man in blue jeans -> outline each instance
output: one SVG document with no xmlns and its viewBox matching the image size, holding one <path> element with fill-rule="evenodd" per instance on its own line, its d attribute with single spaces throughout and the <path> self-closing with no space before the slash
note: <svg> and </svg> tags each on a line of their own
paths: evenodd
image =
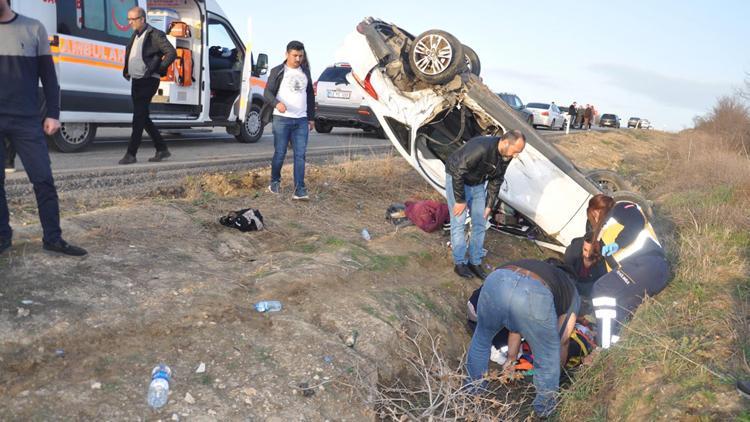
<svg viewBox="0 0 750 422">
<path fill-rule="evenodd" d="M 306 147 L 309 133 L 314 126 L 315 107 L 313 86 L 304 46 L 300 41 L 292 41 L 287 44 L 285 62 L 271 70 L 264 93 L 266 101 L 261 115 L 264 126 L 273 116 L 272 125 L 274 140 L 274 152 L 272 163 L 271 182 L 268 189 L 275 194 L 280 194 L 281 178 L 281 171 L 289 142 L 291 141 L 294 157 L 294 189 L 293 200 L 305 200 L 309 199 L 304 180 Z"/>
<path fill-rule="evenodd" d="M 481 266 L 482 253 L 487 219 L 498 196 L 507 167 L 512 159 L 522 152 L 525 146 L 525 137 L 519 130 L 510 130 L 500 137 L 492 136 L 480 136 L 471 139 L 450 155 L 446 161 L 446 195 L 450 212 L 451 246 L 455 266 L 454 271 L 460 276 L 466 278 L 478 277 L 483 279 L 487 276 Z M 467 217 L 467 206 L 471 219 L 471 236 L 468 248 L 469 255 L 468 260 L 466 256 L 467 248 L 464 228 Z"/>
<path fill-rule="evenodd" d="M 535 412 L 541 416 L 549 416 L 555 406 L 555 397 L 559 384 L 561 360 L 567 357 L 569 340 L 574 327 L 580 301 L 573 279 L 572 269 L 566 269 L 565 264 L 526 259 L 506 264 L 489 275 L 482 288 L 477 305 L 477 326 L 472 338 L 467 357 L 467 368 L 471 381 L 479 382 L 487 371 L 493 338 L 504 328 L 509 329 L 509 357 L 517 354 L 521 336 L 529 343 L 534 357 L 534 382 L 537 392 L 533 405 Z"/>
<path fill-rule="evenodd" d="M 0 140 L 8 138 L 19 156 L 34 188 L 43 232 L 43 248 L 49 251 L 76 256 L 86 255 L 86 250 L 69 244 L 62 239 L 60 225 L 58 197 L 54 183 L 45 135 L 52 135 L 59 129 L 60 99 L 59 88 L 46 30 L 39 21 L 15 13 L 11 10 L 9 0 L 0 0 Z M 9 211 L 4 186 L 6 172 L 0 172 L 0 254 L 12 246 L 12 231 L 9 221 Z M 46 106 L 43 122 L 39 112 L 38 85 L 41 78 Z M 6 162 L 6 150 L 3 146 L 0 150 L 0 161 Z"/>
</svg>

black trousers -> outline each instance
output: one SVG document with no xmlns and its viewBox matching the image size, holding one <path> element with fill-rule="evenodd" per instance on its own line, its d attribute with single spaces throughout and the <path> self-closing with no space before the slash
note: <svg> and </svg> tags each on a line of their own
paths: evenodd
<svg viewBox="0 0 750 422">
<path fill-rule="evenodd" d="M 15 158 L 16 154 L 15 149 L 12 142 L 11 142 L 10 138 L 6 137 L 3 141 L 3 147 L 5 150 L 5 164 L 4 162 L 6 168 L 15 168 Z"/>
<path fill-rule="evenodd" d="M 167 147 L 162 137 L 150 118 L 149 113 L 149 109 L 152 99 L 158 88 L 160 80 L 152 77 L 148 77 L 140 79 L 133 79 L 131 87 L 131 95 L 133 103 L 133 112 L 132 131 L 127 152 L 135 157 L 142 140 L 144 128 L 151 138 L 157 151 L 166 151 Z"/>
</svg>

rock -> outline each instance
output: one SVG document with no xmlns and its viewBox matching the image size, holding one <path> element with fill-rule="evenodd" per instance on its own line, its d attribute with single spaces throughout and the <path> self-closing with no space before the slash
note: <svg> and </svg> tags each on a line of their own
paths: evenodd
<svg viewBox="0 0 750 422">
<path fill-rule="evenodd" d="M 316 391 L 314 390 L 316 389 L 311 388 L 307 382 L 303 382 L 297 385 L 301 389 L 303 397 L 310 397 L 314 395 Z"/>
<path fill-rule="evenodd" d="M 205 373 L 206 369 L 206 366 L 204 362 L 200 362 L 195 372 L 195 373 L 202 374 L 200 373 Z"/>
<path fill-rule="evenodd" d="M 171 419 L 171 420 L 175 421 L 179 421 L 180 420 L 180 416 L 176 413 L 173 413 Z"/>
<path fill-rule="evenodd" d="M 355 346 L 358 336 L 358 332 L 355 330 L 346 338 L 345 343 L 347 346 L 352 348 Z"/>
<path fill-rule="evenodd" d="M 214 416 L 218 413 L 212 409 L 209 409 L 207 412 L 209 415 Z"/>
<path fill-rule="evenodd" d="M 312 378 L 317 381 L 318 380 L 320 380 L 320 376 L 318 375 L 316 375 Z"/>
<path fill-rule="evenodd" d="M 184 401 L 189 404 L 195 404 L 195 400 L 193 396 L 188 392 L 189 393 L 186 393 L 184 397 Z"/>
<path fill-rule="evenodd" d="M 23 308 L 19 307 L 18 309 L 17 307 L 17 317 L 22 318 L 20 317 L 25 317 L 30 315 L 30 310 Z"/>
<path fill-rule="evenodd" d="M 246 396 L 250 396 L 251 397 L 256 395 L 257 394 L 257 390 L 251 387 L 246 387 L 242 389 L 242 391 Z"/>
<path fill-rule="evenodd" d="M 102 388 L 102 384 L 99 382 L 95 382 L 91 384 L 91 389 L 98 390 L 100 390 Z"/>
</svg>

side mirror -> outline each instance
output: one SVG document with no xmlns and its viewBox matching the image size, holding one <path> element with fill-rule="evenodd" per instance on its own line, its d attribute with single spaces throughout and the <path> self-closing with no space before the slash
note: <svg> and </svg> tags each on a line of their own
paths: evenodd
<svg viewBox="0 0 750 422">
<path fill-rule="evenodd" d="M 260 53 L 257 60 L 256 65 L 257 73 L 260 75 L 264 75 L 267 73 L 268 67 L 268 58 L 267 54 L 263 53 Z"/>
</svg>

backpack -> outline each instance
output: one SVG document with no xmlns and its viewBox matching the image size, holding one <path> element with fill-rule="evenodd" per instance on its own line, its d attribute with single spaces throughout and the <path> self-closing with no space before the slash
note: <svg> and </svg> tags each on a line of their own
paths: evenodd
<svg viewBox="0 0 750 422">
<path fill-rule="evenodd" d="M 219 219 L 220 224 L 229 227 L 235 228 L 243 232 L 263 230 L 264 227 L 263 218 L 259 210 L 250 208 L 237 211 L 231 212 Z"/>
</svg>

